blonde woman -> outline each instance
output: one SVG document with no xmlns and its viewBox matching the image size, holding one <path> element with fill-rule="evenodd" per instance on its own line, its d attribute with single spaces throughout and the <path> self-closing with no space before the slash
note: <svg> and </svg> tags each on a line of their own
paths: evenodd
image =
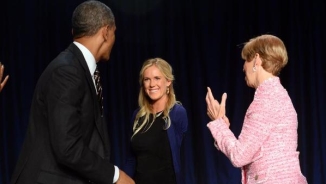
<svg viewBox="0 0 326 184">
<path fill-rule="evenodd" d="M 185 109 L 176 99 L 173 86 L 174 77 L 172 73 L 172 67 L 164 60 L 160 58 L 149 59 L 144 62 L 139 75 L 140 89 L 138 101 L 140 107 L 134 113 L 132 118 L 133 126 L 133 130 L 131 138 L 131 148 L 133 156 L 128 159 L 126 173 L 132 176 L 137 184 L 184 184 L 183 179 L 181 174 L 180 151 L 183 136 L 186 131 L 188 123 L 187 115 Z"/>
</svg>

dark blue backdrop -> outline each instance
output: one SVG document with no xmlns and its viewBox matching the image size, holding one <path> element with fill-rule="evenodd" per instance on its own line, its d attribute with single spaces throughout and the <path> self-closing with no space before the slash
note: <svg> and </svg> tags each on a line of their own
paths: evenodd
<svg viewBox="0 0 326 184">
<path fill-rule="evenodd" d="M 298 114 L 299 124 L 298 132 L 299 136 L 298 149 L 300 153 L 300 161 L 303 174 L 307 177 L 309 183 L 317 184 L 326 183 L 326 118 L 325 79 L 326 75 L 325 54 L 326 32 L 325 28 L 326 4 L 323 0 L 300 1 L 288 0 L 244 1 L 232 0 L 227 1 L 203 0 L 102 0 L 115 12 L 117 28 L 115 45 L 109 62 L 100 64 L 104 86 L 105 108 L 113 147 L 111 160 L 119 166 L 123 163 L 126 154 L 125 146 L 129 138 L 125 132 L 132 113 L 136 107 L 139 87 L 138 74 L 143 60 L 153 57 L 162 57 L 173 65 L 176 81 L 175 86 L 177 98 L 188 109 L 189 127 L 184 144 L 184 165 L 187 184 L 213 184 L 240 183 L 240 169 L 233 167 L 225 156 L 216 150 L 213 145 L 213 140 L 206 126 L 207 122 L 205 100 L 206 86 L 210 86 L 218 98 L 223 92 L 228 92 L 227 114 L 231 122 L 231 130 L 239 136 L 245 112 L 252 99 L 254 91 L 245 85 L 242 69 L 243 63 L 240 56 L 241 49 L 240 45 L 252 37 L 267 33 L 273 34 L 281 38 L 287 46 L 289 57 L 289 63 L 281 74 L 281 81 L 288 90 Z M 8 183 L 21 147 L 26 130 L 33 91 L 38 78 L 49 62 L 72 42 L 70 20 L 73 10 L 82 0 L 69 1 L 63 0 L 21 0 L 11 1 L 5 0 L 0 5 L 0 61 L 6 65 L 5 73 L 10 75 L 9 81 L 0 95 L 0 183 Z"/>
</svg>

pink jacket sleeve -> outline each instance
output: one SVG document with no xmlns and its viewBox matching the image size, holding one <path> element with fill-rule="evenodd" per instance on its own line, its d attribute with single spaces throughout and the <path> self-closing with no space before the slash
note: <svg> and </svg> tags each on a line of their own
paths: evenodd
<svg viewBox="0 0 326 184">
<path fill-rule="evenodd" d="M 212 135 L 216 142 L 215 143 L 219 150 L 223 152 L 230 160 L 235 167 L 241 167 L 255 161 L 255 158 L 259 157 L 260 150 L 263 143 L 269 136 L 271 132 L 272 126 L 278 119 L 272 116 L 278 112 L 274 112 L 276 108 L 272 108 L 277 104 L 272 101 L 260 100 L 254 100 L 248 109 L 246 114 L 241 132 L 238 139 L 234 135 L 222 119 L 218 119 L 207 124 L 208 127 Z"/>
</svg>

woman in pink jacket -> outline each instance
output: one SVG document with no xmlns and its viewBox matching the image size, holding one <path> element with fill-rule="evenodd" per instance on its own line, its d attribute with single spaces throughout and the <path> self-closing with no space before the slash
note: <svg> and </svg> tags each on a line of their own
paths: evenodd
<svg viewBox="0 0 326 184">
<path fill-rule="evenodd" d="M 298 124 L 297 115 L 290 98 L 286 90 L 282 85 L 278 76 L 282 68 L 287 64 L 288 58 L 286 49 L 284 43 L 278 37 L 271 35 L 263 35 L 250 39 L 244 46 L 241 57 L 245 60 L 243 68 L 245 75 L 245 81 L 249 87 L 255 88 L 254 98 L 247 111 L 245 116 L 242 131 L 237 139 L 229 128 L 229 121 L 225 114 L 225 110 L 226 92 L 222 96 L 221 104 L 214 98 L 209 87 L 206 98 L 207 106 L 207 113 L 211 120 L 207 125 L 215 141 L 215 146 L 227 156 L 235 167 L 241 167 L 242 171 L 242 183 L 249 184 L 257 183 L 286 184 L 303 184 L 307 183 L 306 178 L 302 175 L 299 162 L 297 147 L 297 130 Z"/>
</svg>

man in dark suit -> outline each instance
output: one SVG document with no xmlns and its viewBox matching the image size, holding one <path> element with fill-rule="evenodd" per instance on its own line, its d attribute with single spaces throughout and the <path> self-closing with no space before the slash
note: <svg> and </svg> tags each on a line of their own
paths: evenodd
<svg viewBox="0 0 326 184">
<path fill-rule="evenodd" d="M 16 167 L 12 176 L 12 184 L 33 184 L 37 183 L 48 184 L 84 184 L 88 183 L 105 184 L 113 183 L 122 184 L 134 184 L 133 180 L 109 161 L 110 151 L 107 129 L 102 112 L 101 100 L 98 99 L 97 92 L 101 93 L 95 86 L 94 74 L 97 62 L 103 60 L 109 60 L 111 50 L 115 40 L 115 18 L 110 8 L 98 1 L 86 1 L 77 6 L 72 17 L 72 30 L 74 41 L 67 49 L 59 54 L 48 66 L 40 77 L 35 90 L 31 108 L 28 130 Z"/>
</svg>

